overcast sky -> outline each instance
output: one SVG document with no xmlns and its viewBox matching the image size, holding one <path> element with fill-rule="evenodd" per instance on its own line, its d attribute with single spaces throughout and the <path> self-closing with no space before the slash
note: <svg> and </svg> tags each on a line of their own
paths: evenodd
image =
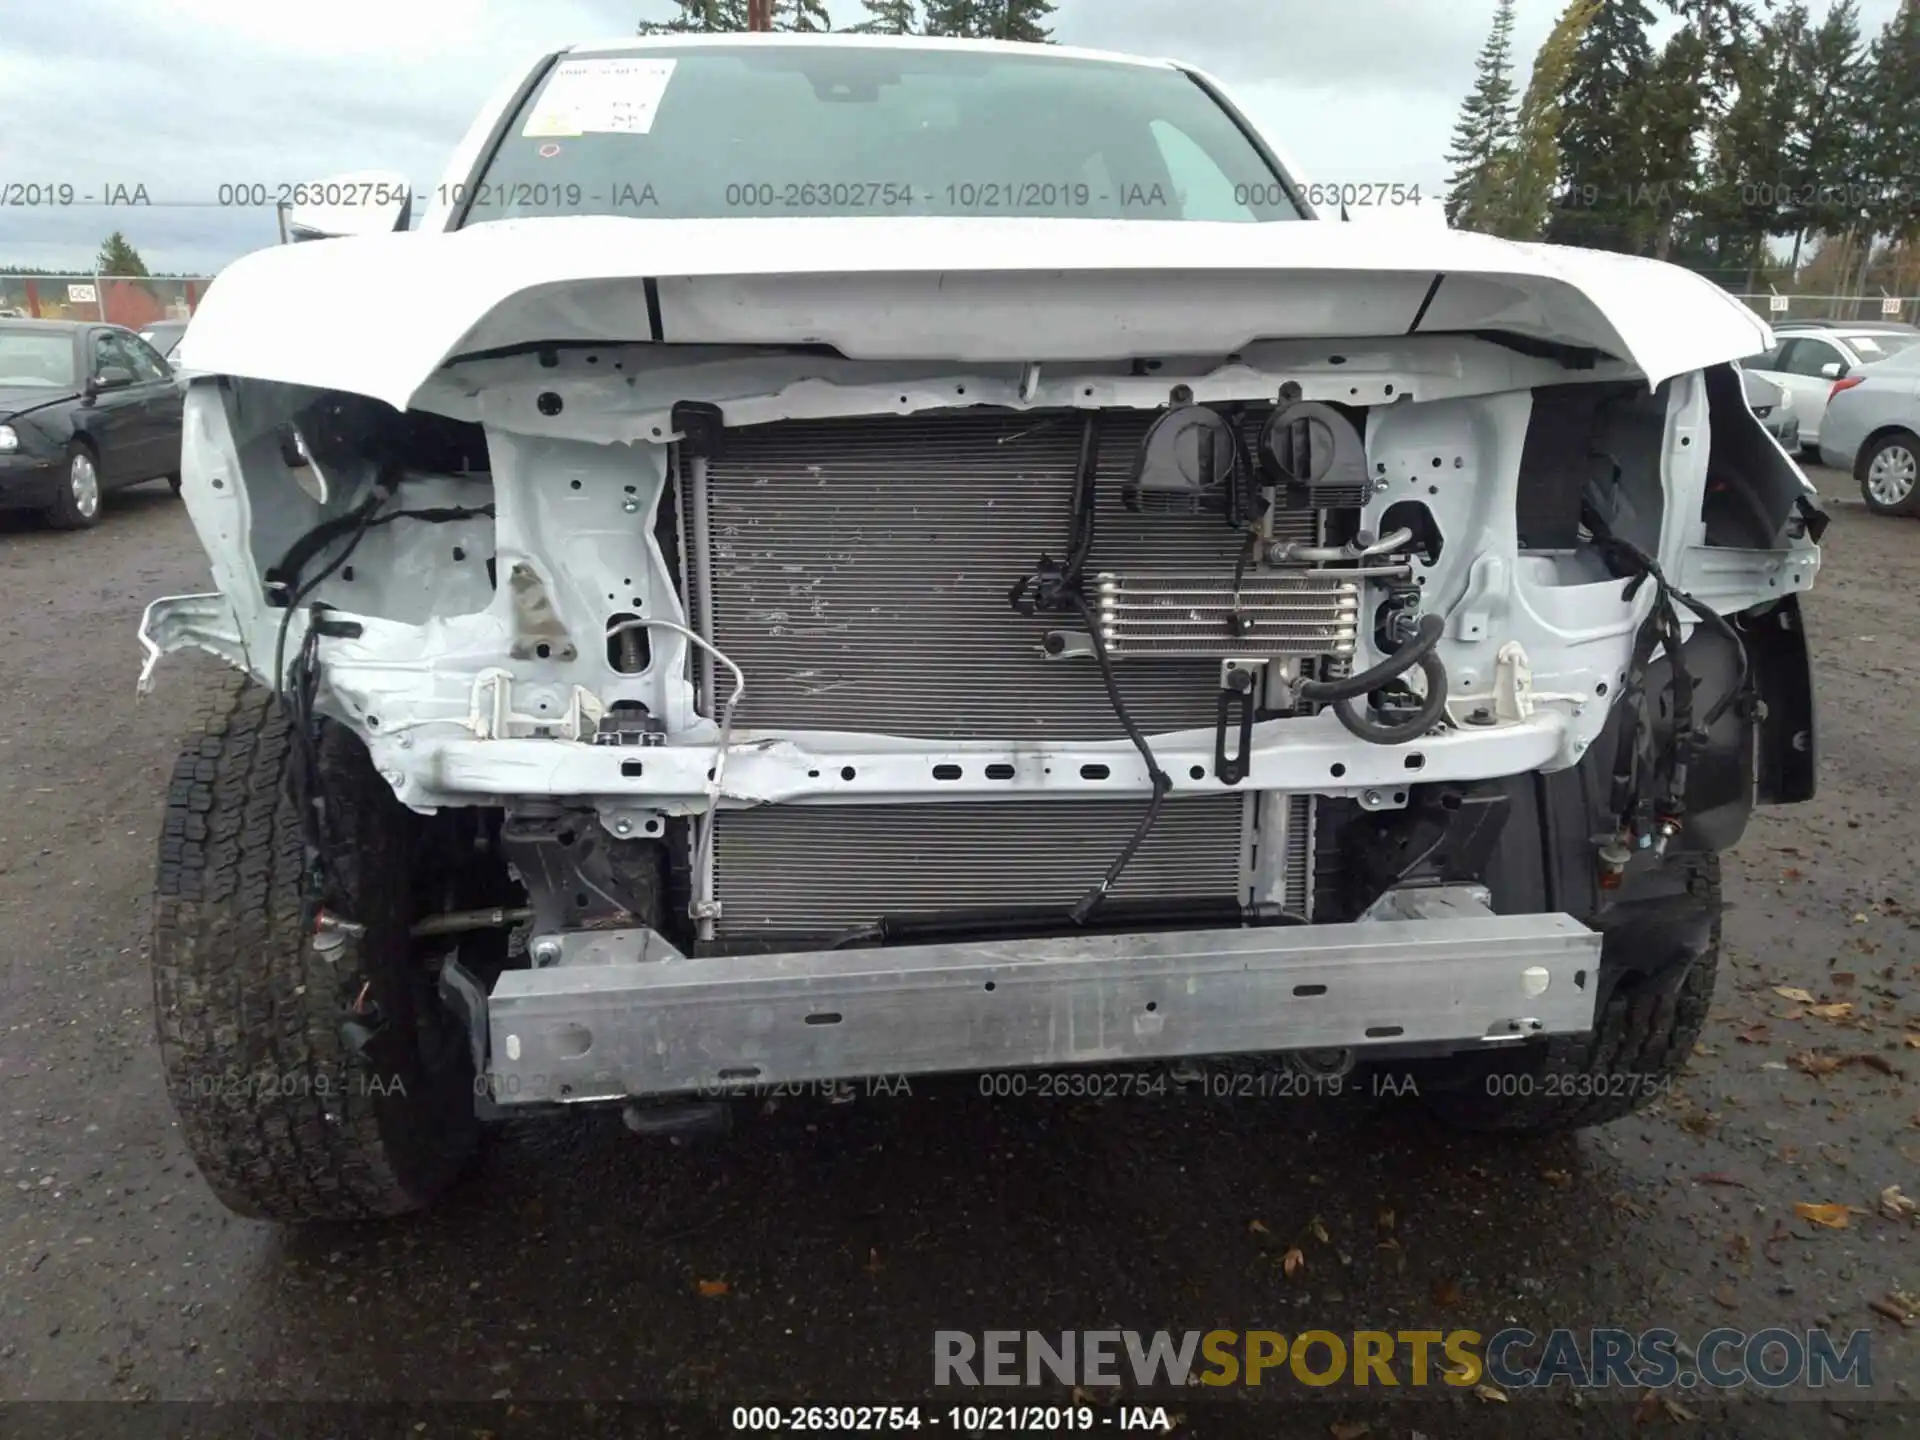
<svg viewBox="0 0 1920 1440">
<path fill-rule="evenodd" d="M 541 53 L 574 41 L 630 34 L 639 18 L 667 18 L 667 0 L 329 0 L 323 5 L 251 0 L 5 0 L 0 33 L 0 185 L 71 182 L 83 193 L 144 185 L 151 208 L 0 209 L 0 266 L 87 267 L 107 231 L 121 227 L 154 271 L 206 271 L 277 238 L 273 209 L 223 210 L 214 204 L 221 183 L 281 183 L 376 167 L 402 171 L 423 192 L 438 180 L 445 157 L 490 91 Z M 1059 42 L 1181 58 L 1219 75 L 1315 180 L 1417 182 L 1433 193 L 1444 186 L 1448 137 L 1494 8 L 1493 0 L 1059 0 L 1054 33 Z M 1563 4 L 1561 0 L 1520 0 L 1515 51 L 1525 67 Z M 1890 16 L 1897 0 L 1863 0 L 1863 22 L 1870 35 Z M 837 25 L 864 16 L 858 0 L 828 0 Z"/>
</svg>

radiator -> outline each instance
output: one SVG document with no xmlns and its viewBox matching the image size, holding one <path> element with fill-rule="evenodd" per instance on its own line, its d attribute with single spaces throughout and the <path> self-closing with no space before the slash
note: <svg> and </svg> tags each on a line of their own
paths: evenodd
<svg viewBox="0 0 1920 1440">
<path fill-rule="evenodd" d="M 1069 906 L 1087 891 L 1130 837 L 1144 810 L 1142 797 L 1124 799 L 922 803 L 874 806 L 771 806 L 723 814 L 716 833 L 715 890 L 723 909 L 717 932 L 724 938 L 785 934 L 806 935 L 860 927 L 884 915 L 1037 903 Z M 1115 897 L 1234 897 L 1239 895 L 1247 802 L 1239 795 L 1169 799 L 1149 838 L 1115 887 Z"/>
<path fill-rule="evenodd" d="M 1072 621 L 1018 616 L 1008 605 L 1008 591 L 1045 553 L 1061 560 L 1067 548 L 1083 417 L 982 412 L 775 424 L 731 430 L 707 474 L 714 640 L 750 677 L 737 724 L 788 729 L 848 729 L 930 739 L 1097 740 L 1123 735 L 1091 659 L 1048 660 L 1044 635 Z M 1089 571 L 1232 574 L 1244 537 L 1214 516 L 1139 515 L 1124 509 L 1119 495 L 1152 414 L 1115 411 L 1104 416 L 1098 466 L 1096 535 Z M 1214 725 L 1220 672 L 1214 660 L 1152 658 L 1126 661 L 1120 679 L 1126 703 L 1148 734 Z M 1313 539 L 1315 515 L 1302 511 L 1277 516 L 1279 538 Z"/>
<path fill-rule="evenodd" d="M 748 676 L 738 727 L 862 731 L 929 739 L 996 739 L 1030 743 L 1119 739 L 1123 734 L 1092 659 L 1048 660 L 1043 639 L 1072 621 L 1015 614 L 1007 593 L 1043 556 L 1066 557 L 1084 416 L 973 411 L 924 416 L 788 422 L 730 430 L 706 472 L 712 638 Z M 881 915 L 1018 904 L 1071 904 L 1094 883 L 1139 823 L 1144 796 L 1103 800 L 947 802 L 873 806 L 779 806 L 722 814 L 715 830 L 715 886 L 721 938 L 814 935 L 868 924 Z M 1119 498 L 1152 414 L 1103 414 L 1097 467 L 1095 540 L 1087 573 L 1232 578 L 1244 537 L 1216 516 L 1136 515 Z M 1173 799 L 1115 891 L 1116 896 L 1242 897 L 1256 803 L 1249 794 Z M 1155 641 L 1115 664 L 1126 705 L 1148 734 L 1215 726 L 1219 661 L 1154 652 L 1186 647 Z M 1309 806 L 1296 796 L 1283 837 L 1286 904 L 1303 909 L 1311 885 Z M 1328 650 L 1351 649 L 1351 597 L 1316 592 L 1299 634 Z M 1280 595 L 1300 582 L 1261 581 L 1264 636 L 1295 634 L 1273 621 Z M 1276 538 L 1317 540 L 1314 512 L 1276 514 Z"/>
</svg>

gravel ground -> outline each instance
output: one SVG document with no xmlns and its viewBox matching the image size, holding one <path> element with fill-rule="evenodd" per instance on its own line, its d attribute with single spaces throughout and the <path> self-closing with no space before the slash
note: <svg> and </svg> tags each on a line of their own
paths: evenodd
<svg viewBox="0 0 1920 1440">
<path fill-rule="evenodd" d="M 962 1084 L 837 1107 L 788 1106 L 721 1140 L 686 1146 L 635 1142 L 611 1119 L 506 1130 L 470 1184 L 431 1217 L 358 1229 L 284 1230 L 232 1218 L 213 1201 L 180 1145 L 153 1044 L 146 948 L 155 833 L 164 779 L 211 661 L 171 659 L 152 697 L 135 700 L 138 614 L 152 596 L 206 588 L 206 568 L 182 509 L 162 488 L 116 495 L 100 529 L 66 536 L 0 516 L 0 607 L 10 659 L 0 718 L 0 1400 L 668 1402 L 664 1417 L 698 1428 L 703 1405 L 927 1401 L 934 1328 L 1351 1329 L 1662 1326 L 1692 1338 L 1718 1325 L 1873 1331 L 1872 1391 L 1727 1402 L 1694 1389 L 1624 1404 L 1427 1392 L 1394 1408 L 1289 1385 L 1290 1407 L 1215 1400 L 1169 1406 L 1187 1434 L 1277 1433 L 1278 1420 L 1315 1435 L 1681 1433 L 1893 1435 L 1914 1422 L 1915 1333 L 1870 1307 L 1920 1290 L 1920 1229 L 1879 1213 L 1886 1186 L 1920 1196 L 1920 902 L 1913 883 L 1920 798 L 1920 525 L 1871 517 L 1844 476 L 1819 475 L 1836 515 L 1808 621 L 1818 650 L 1824 791 L 1812 805 L 1761 813 L 1728 867 L 1728 953 L 1709 1029 L 1678 1092 L 1646 1114 L 1576 1138 L 1516 1144 L 1436 1132 L 1412 1105 L 1185 1101 L 991 1102 Z M 119 1423 L 109 1407 L 6 1406 L 0 1422 L 71 1429 Z M 1843 1230 L 1796 1219 L 1798 1201 L 1857 1206 Z M 273 1411 L 278 1434 L 314 1410 Z M 210 1422 L 226 1412 L 150 1410 Z M 447 1433 L 433 1411 L 411 1433 Z"/>
</svg>

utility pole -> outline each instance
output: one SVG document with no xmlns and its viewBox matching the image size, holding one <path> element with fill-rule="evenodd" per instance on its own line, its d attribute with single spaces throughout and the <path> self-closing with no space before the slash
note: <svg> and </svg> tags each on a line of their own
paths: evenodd
<svg viewBox="0 0 1920 1440">
<path fill-rule="evenodd" d="M 748 0 L 748 30 L 752 32 L 770 32 L 772 28 L 772 0 Z"/>
</svg>

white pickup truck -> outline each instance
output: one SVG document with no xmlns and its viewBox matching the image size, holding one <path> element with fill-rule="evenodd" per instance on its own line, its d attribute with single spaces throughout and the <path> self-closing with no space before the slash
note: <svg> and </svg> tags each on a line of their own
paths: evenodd
<svg viewBox="0 0 1920 1440">
<path fill-rule="evenodd" d="M 431 191 L 366 185 L 293 229 L 326 237 L 246 256 L 214 282 L 188 335 L 184 493 L 219 591 L 155 601 L 142 626 L 149 652 L 207 649 L 242 671 L 179 761 L 161 847 L 153 949 L 160 1042 L 185 1135 L 214 1190 L 237 1211 L 297 1221 L 397 1213 L 443 1192 L 492 1118 L 613 1104 L 641 1131 L 697 1122 L 759 1088 L 1024 1067 L 1273 1065 L 1321 1077 L 1392 1065 L 1446 1121 L 1515 1131 L 1603 1122 L 1653 1098 L 1684 1061 L 1710 1001 L 1718 944 L 1718 862 L 1754 809 L 1813 794 L 1816 735 L 1798 595 L 1815 577 L 1824 518 L 1803 476 L 1746 406 L 1737 361 L 1768 346 L 1767 326 L 1702 278 L 1653 261 L 1318 216 L 1310 189 L 1214 80 L 1174 62 L 1007 44 L 782 35 L 624 40 L 544 56 L 482 113 Z"/>
</svg>

